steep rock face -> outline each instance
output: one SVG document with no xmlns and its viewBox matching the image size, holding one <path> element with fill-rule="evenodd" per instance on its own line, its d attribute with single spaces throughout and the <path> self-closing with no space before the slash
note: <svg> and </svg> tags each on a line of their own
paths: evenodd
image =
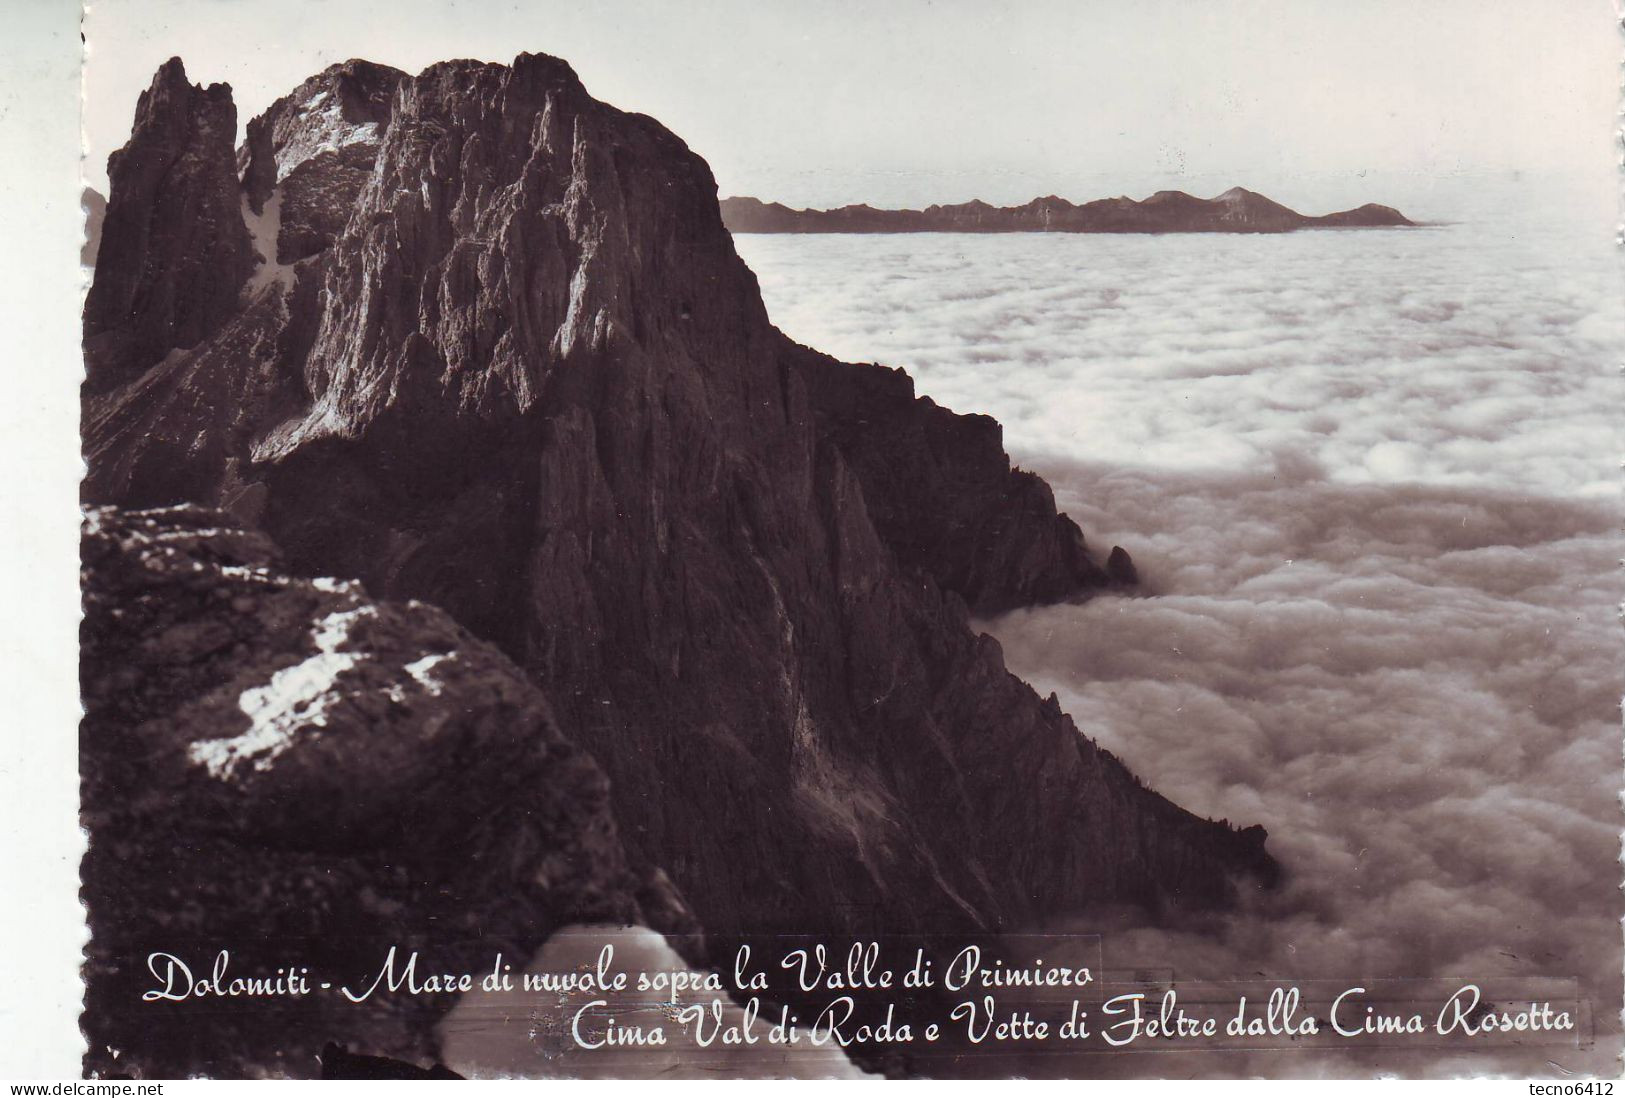
<svg viewBox="0 0 1625 1098">
<path fill-rule="evenodd" d="M 206 89 L 190 84 L 178 57 L 164 64 L 139 100 L 131 141 L 109 158 L 110 196 L 101 232 L 98 272 L 86 301 L 84 327 L 88 387 L 97 392 L 131 380 L 174 348 L 190 348 L 215 332 L 236 309 L 238 294 L 254 263 L 248 234 L 241 216 L 233 152 L 237 118 L 229 86 L 215 83 Z"/>
<path fill-rule="evenodd" d="M 263 215 L 267 203 L 276 195 L 276 263 L 291 264 L 325 249 L 343 227 L 354 206 L 355 199 L 370 174 L 383 133 L 387 130 L 395 94 L 407 75 L 399 70 L 353 59 L 327 69 L 308 80 L 248 124 L 245 144 L 237 155 L 244 194 L 253 215 Z"/>
<path fill-rule="evenodd" d="M 659 878 L 639 879 L 627 869 L 598 767 L 560 734 L 543 697 L 506 658 L 427 605 L 374 603 L 355 582 L 294 579 L 281 570 L 272 544 L 222 513 L 187 507 L 145 512 L 92 511 L 85 526 L 81 758 L 88 851 L 82 869 L 93 932 L 86 963 L 87 1070 L 144 1076 L 318 1074 L 316 1055 L 327 1041 L 423 1063 L 436 1056 L 431 1028 L 450 1005 L 446 997 L 379 997 L 357 1006 L 330 991 L 289 998 L 142 1002 L 143 993 L 165 986 L 166 961 L 149 971 L 148 953 L 168 952 L 208 980 L 219 949 L 231 951 L 227 977 L 269 976 L 294 963 L 310 967 L 312 989 L 322 979 L 364 990 L 391 946 L 423 950 L 424 964 L 477 966 L 501 948 L 522 959 L 559 925 L 574 921 L 641 921 L 679 931 L 687 916 Z"/>
<path fill-rule="evenodd" d="M 246 461 L 249 445 L 266 423 L 295 413 L 304 397 L 300 368 L 310 342 L 322 271 L 316 263 L 288 269 L 245 290 L 237 311 L 213 338 L 189 350 L 175 350 L 133 382 L 84 402 L 82 422 L 88 472 L 81 491 L 87 501 L 149 506 L 195 499 L 231 503 L 246 515 L 255 513 L 244 502 L 264 493 L 244 485 L 236 470 Z"/>
<path fill-rule="evenodd" d="M 926 398 L 915 398 L 913 381 L 903 370 L 842 363 L 786 340 L 781 354 L 806 385 L 821 435 L 832 443 L 860 481 L 875 530 L 904 567 L 924 570 L 943 588 L 962 597 L 974 613 L 985 614 L 1083 596 L 1111 585 L 1113 579 L 1088 556 L 1082 532 L 1069 517 L 1057 513 L 1050 486 L 1034 474 L 1012 469 L 1002 445 L 1002 427 L 988 416 L 957 415 Z"/>
<path fill-rule="evenodd" d="M 1099 901 L 1198 907 L 1228 901 L 1240 879 L 1273 879 L 1261 835 L 1194 818 L 1151 792 L 1005 669 L 997 644 L 968 628 L 966 602 L 987 609 L 1086 593 L 1104 580 L 1039 479 L 1010 469 L 993 422 L 918 402 L 890 372 L 836 363 L 793 346 L 769 324 L 753 277 L 732 249 L 707 165 L 655 122 L 593 101 L 563 61 L 524 55 L 511 66 L 447 62 L 399 84 L 372 170 L 336 238 L 278 291 L 289 329 L 274 369 L 300 372 L 279 391 L 293 403 L 233 417 L 220 453 L 174 453 L 187 476 L 146 468 L 91 480 L 93 497 L 187 492 L 260 517 L 302 571 L 356 576 L 385 597 L 431 600 L 514 658 L 547 692 L 565 728 L 605 766 L 633 860 L 665 866 L 715 934 L 998 928 Z M 216 400 L 196 354 L 189 378 L 166 397 L 154 373 L 97 409 L 93 452 L 115 469 L 137 430 L 160 433 Z M 321 286 L 300 297 L 305 271 Z"/>
<path fill-rule="evenodd" d="M 923 210 L 886 210 L 862 204 L 827 210 L 798 210 L 750 197 L 725 198 L 720 205 L 729 230 L 742 233 L 1043 232 L 1125 232 L 1148 233 L 1217 232 L 1275 233 L 1315 227 L 1395 227 L 1413 224 L 1395 209 L 1374 204 L 1318 217 L 1303 215 L 1260 194 L 1237 186 L 1209 200 L 1178 191 L 1161 191 L 1139 202 L 1125 197 L 1097 200 L 1078 205 L 1053 195 L 1034 199 L 1020 206 L 996 207 L 982 201 L 928 207 Z"/>
<path fill-rule="evenodd" d="M 351 61 L 325 69 L 249 123 L 247 140 L 236 155 L 243 174 L 238 222 L 246 226 L 255 269 L 214 337 L 194 347 L 174 350 L 128 386 L 87 400 L 84 415 L 88 471 L 84 497 L 140 506 L 200 498 L 229 502 L 251 517 L 260 493 L 237 476 L 254 440 L 268 425 L 295 413 L 304 400 L 303 365 L 316 330 L 328 247 L 344 226 L 370 173 L 403 72 L 362 61 Z"/>
</svg>

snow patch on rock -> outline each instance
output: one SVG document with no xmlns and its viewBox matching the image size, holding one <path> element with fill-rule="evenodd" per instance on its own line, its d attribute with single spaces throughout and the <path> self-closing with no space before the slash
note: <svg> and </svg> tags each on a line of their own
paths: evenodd
<svg viewBox="0 0 1625 1098">
<path fill-rule="evenodd" d="M 214 779 L 230 780 L 244 763 L 251 763 L 256 771 L 267 771 L 276 758 L 292 747 L 301 732 L 327 726 L 327 711 L 337 698 L 335 688 L 338 677 L 368 657 L 363 653 L 341 651 L 355 622 L 378 613 L 375 607 L 365 606 L 330 613 L 310 633 L 318 652 L 299 664 L 276 671 L 268 684 L 243 691 L 238 706 L 251 722 L 248 730 L 234 737 L 194 742 L 187 751 L 191 763 L 203 766 Z"/>
<path fill-rule="evenodd" d="M 315 95 L 303 106 L 296 131 L 274 154 L 277 184 L 281 182 L 299 165 L 325 152 L 334 152 L 351 145 L 363 143 L 376 144 L 380 139 L 379 125 L 374 122 L 350 122 L 344 118 L 341 100 L 324 91 Z"/>
<path fill-rule="evenodd" d="M 268 568 L 260 566 L 221 565 L 217 568 L 221 575 L 233 579 L 253 583 L 278 583 L 285 582 L 285 578 L 274 575 Z"/>
<path fill-rule="evenodd" d="M 242 200 L 242 214 L 250 235 L 252 246 L 261 261 L 247 284 L 247 293 L 254 295 L 273 287 L 284 293 L 293 286 L 295 268 L 294 264 L 280 264 L 277 259 L 281 222 L 281 191 L 274 191 L 259 214 L 254 213 L 245 194 Z"/>
<path fill-rule="evenodd" d="M 437 696 L 444 690 L 444 683 L 431 674 L 432 669 L 443 662 L 455 659 L 455 653 L 447 652 L 428 655 L 404 667 L 405 671 L 426 690 L 432 695 Z"/>
</svg>

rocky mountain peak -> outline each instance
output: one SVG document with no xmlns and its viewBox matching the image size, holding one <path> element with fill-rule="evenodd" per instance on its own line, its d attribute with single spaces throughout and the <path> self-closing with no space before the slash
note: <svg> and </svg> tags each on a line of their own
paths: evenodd
<svg viewBox="0 0 1625 1098">
<path fill-rule="evenodd" d="M 304 369 L 314 403 L 303 421 L 268 439 L 257 454 L 267 460 L 327 435 L 352 435 L 393 407 L 411 416 L 472 412 L 482 419 L 525 413 L 561 364 L 604 353 L 612 341 L 644 342 L 649 326 L 684 320 L 663 335 L 688 344 L 734 322 L 732 302 L 742 298 L 748 276 L 719 227 L 713 180 L 702 162 L 654 122 L 608 108 L 587 96 L 569 66 L 546 55 L 523 55 L 512 67 L 465 61 L 439 63 L 401 85 L 392 121 L 375 154 L 377 166 L 347 212 L 353 231 L 336 252 L 325 288 L 329 300 Z M 713 366 L 717 359 L 691 353 L 676 361 L 652 357 L 650 367 Z M 693 280 L 712 285 L 718 293 L 672 292 Z M 765 334 L 765 316 L 758 305 L 750 325 Z"/>
<path fill-rule="evenodd" d="M 219 83 L 204 87 L 189 83 L 182 60 L 173 57 L 158 70 L 150 86 L 138 99 L 130 142 L 109 157 L 108 172 L 111 190 L 98 253 L 98 273 L 87 298 L 84 315 L 87 387 L 98 392 L 131 380 L 175 348 L 190 348 L 216 332 L 237 307 L 237 296 L 252 267 L 253 253 L 239 207 L 232 146 L 236 132 L 236 112 L 229 85 Z"/>
<path fill-rule="evenodd" d="M 397 69 L 355 59 L 325 68 L 248 123 L 245 142 L 237 153 L 243 188 L 253 214 L 260 214 L 273 189 L 306 162 L 323 154 L 341 155 L 348 148 L 359 145 L 375 150 L 391 115 L 395 92 L 407 75 Z"/>
</svg>

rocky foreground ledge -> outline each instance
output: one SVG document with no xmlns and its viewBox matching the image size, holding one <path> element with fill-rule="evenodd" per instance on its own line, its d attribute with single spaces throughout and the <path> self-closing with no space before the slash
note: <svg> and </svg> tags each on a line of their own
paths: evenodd
<svg viewBox="0 0 1625 1098">
<path fill-rule="evenodd" d="M 230 951 L 225 977 L 296 975 L 295 965 L 362 988 L 392 945 L 468 971 L 500 951 L 523 960 L 557 928 L 573 922 L 639 923 L 686 935 L 693 923 L 663 874 L 630 869 L 609 806 L 608 782 L 594 761 L 561 735 L 544 697 L 508 659 L 431 606 L 374 601 L 357 582 L 290 577 L 270 541 L 221 512 L 180 506 L 156 511 L 92 510 L 84 527 L 81 768 L 89 849 L 81 871 L 94 929 L 86 960 L 87 1072 L 138 1077 L 311 1075 L 328 1041 L 425 1065 L 438 1055 L 431 1028 L 450 1005 L 451 996 L 401 997 L 355 1005 L 330 993 L 252 998 L 207 994 L 143 1002 L 149 991 L 193 986 L 160 952 L 179 960 L 196 980 L 213 980 L 219 951 Z"/>
</svg>

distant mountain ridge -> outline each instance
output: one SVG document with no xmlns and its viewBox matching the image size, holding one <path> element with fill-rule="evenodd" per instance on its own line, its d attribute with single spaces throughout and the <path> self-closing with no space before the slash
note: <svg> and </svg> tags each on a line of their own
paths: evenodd
<svg viewBox="0 0 1625 1098">
<path fill-rule="evenodd" d="M 997 207 L 978 200 L 958 204 L 930 206 L 923 210 L 879 209 L 863 204 L 824 210 L 796 210 L 779 203 L 767 203 L 753 197 L 728 197 L 720 202 L 725 224 L 734 233 L 1044 232 L 1111 233 L 1236 232 L 1275 233 L 1307 228 L 1367 228 L 1411 226 L 1415 224 L 1394 208 L 1373 203 L 1323 216 L 1306 216 L 1254 191 L 1235 186 L 1212 199 L 1201 199 L 1181 191 L 1163 190 L 1140 202 L 1123 196 L 1077 204 L 1050 194 L 1019 206 Z"/>
</svg>

